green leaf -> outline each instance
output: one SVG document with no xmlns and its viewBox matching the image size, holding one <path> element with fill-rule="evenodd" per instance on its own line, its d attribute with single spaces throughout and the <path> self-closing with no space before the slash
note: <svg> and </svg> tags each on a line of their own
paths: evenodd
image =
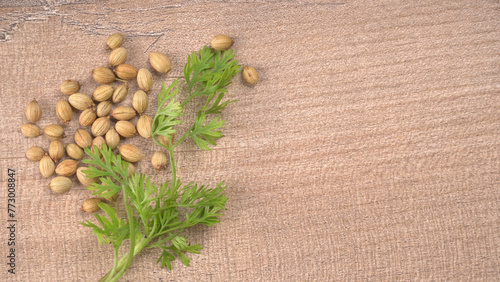
<svg viewBox="0 0 500 282">
<path fill-rule="evenodd" d="M 216 145 L 215 140 L 223 136 L 220 130 L 215 130 L 223 127 L 224 121 L 219 119 L 219 117 L 216 117 L 209 122 L 208 124 L 204 125 L 206 115 L 202 115 L 196 119 L 194 126 L 192 130 L 189 135 L 198 146 L 202 150 L 210 150 L 208 144 Z"/>
</svg>

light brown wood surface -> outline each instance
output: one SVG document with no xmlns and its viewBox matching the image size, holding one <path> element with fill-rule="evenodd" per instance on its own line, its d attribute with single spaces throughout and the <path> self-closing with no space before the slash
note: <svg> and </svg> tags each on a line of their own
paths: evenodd
<svg viewBox="0 0 500 282">
<path fill-rule="evenodd" d="M 161 270 L 156 260 L 160 252 L 150 249 L 137 256 L 122 281 L 329 281 L 404 280 L 499 281 L 500 275 L 500 3 L 496 1 L 217 1 L 4 1 L 0 2 L 0 94 L 1 116 L 0 281 L 97 281 L 112 266 L 112 247 L 98 245 L 94 235 L 78 223 L 93 217 L 78 210 L 90 192 L 76 184 L 68 194 L 56 195 L 46 188 L 49 180 L 40 176 L 37 163 L 28 161 L 23 154 L 33 144 L 47 148 L 49 141 L 44 135 L 31 140 L 22 136 L 19 128 L 25 121 L 24 108 L 35 96 L 44 110 L 39 127 L 58 122 L 54 112 L 56 101 L 67 98 L 57 90 L 64 79 L 73 78 L 83 82 L 82 92 L 90 94 L 97 85 L 91 78 L 90 69 L 107 64 L 106 37 L 117 31 L 125 34 L 130 64 L 146 68 L 149 51 L 164 51 L 172 60 L 172 73 L 154 76 L 156 93 L 162 84 L 181 76 L 187 55 L 209 44 L 211 37 L 223 32 L 236 40 L 233 49 L 240 64 L 256 67 L 261 79 L 256 86 L 248 86 L 238 75 L 229 89 L 228 97 L 239 100 L 224 111 L 224 136 L 212 151 L 199 151 L 192 142 L 183 143 L 176 151 L 180 179 L 214 185 L 225 178 L 229 200 L 223 221 L 213 228 L 195 228 L 188 233 L 190 242 L 204 245 L 201 255 L 191 255 L 191 267 L 175 262 L 173 271 Z M 16 275 L 7 275 L 7 168 L 16 169 L 17 184 Z M 146 156 L 137 169 L 159 182 L 170 178 L 167 172 L 156 174 L 148 161 L 158 147 L 138 137 L 124 141 L 140 146 Z M 72 122 L 64 126 L 67 136 L 63 143 L 72 143 L 78 115 L 74 113 Z M 155 95 L 153 90 L 147 114 L 154 114 Z M 194 106 L 187 109 L 186 118 L 192 118 Z M 122 103 L 130 104 L 131 95 Z"/>
</svg>

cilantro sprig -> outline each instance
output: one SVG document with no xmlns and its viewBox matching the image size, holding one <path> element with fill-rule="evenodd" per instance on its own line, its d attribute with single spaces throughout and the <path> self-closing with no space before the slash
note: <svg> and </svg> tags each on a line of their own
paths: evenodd
<svg viewBox="0 0 500 282">
<path fill-rule="evenodd" d="M 194 53 L 190 54 L 184 69 L 184 76 L 188 90 L 187 96 L 181 103 L 178 99 L 180 79 L 175 79 L 168 88 L 164 83 L 157 97 L 157 111 L 153 119 L 152 136 L 155 142 L 166 149 L 169 155 L 172 179 L 160 185 L 154 184 L 148 176 L 138 173 L 128 176 L 128 163 L 122 160 L 120 155 L 115 155 L 105 144 L 101 150 L 95 148 L 94 152 L 86 148 L 85 152 L 90 158 L 83 161 L 91 166 L 83 172 L 90 178 L 98 178 L 102 184 L 94 183 L 88 189 L 93 191 L 93 195 L 108 198 L 121 191 L 126 214 L 123 219 L 113 207 L 105 203 L 98 203 L 104 214 L 95 213 L 96 223 L 85 221 L 82 225 L 91 228 L 98 240 L 99 244 L 112 244 L 115 258 L 111 269 L 100 281 L 116 281 L 123 275 L 135 256 L 143 250 L 151 248 L 161 250 L 158 260 L 162 267 L 172 268 L 171 262 L 177 258 L 188 267 L 190 260 L 186 254 L 191 253 L 199 253 L 202 248 L 199 244 L 190 245 L 183 233 L 189 227 L 200 224 L 211 226 L 219 222 L 219 218 L 227 200 L 224 193 L 225 185 L 223 180 L 214 188 L 192 182 L 183 185 L 176 175 L 174 150 L 185 138 L 190 138 L 202 150 L 210 150 L 209 145 L 216 145 L 216 140 L 222 137 L 221 128 L 225 122 L 219 117 L 222 110 L 235 100 L 222 102 L 228 86 L 240 67 L 237 63 L 231 50 L 222 52 L 205 47 L 198 54 Z M 197 111 L 195 121 L 176 143 L 172 143 L 172 136 L 177 130 L 175 126 L 181 124 L 185 103 L 202 96 L 206 103 Z M 126 241 L 129 246 L 127 253 L 120 258 L 118 254 Z M 156 137 L 165 136 L 168 141 L 167 145 L 160 143 Z"/>
</svg>

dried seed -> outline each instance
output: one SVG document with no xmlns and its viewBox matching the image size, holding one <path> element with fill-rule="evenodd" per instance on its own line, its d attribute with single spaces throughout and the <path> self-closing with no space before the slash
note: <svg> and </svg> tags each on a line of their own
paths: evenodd
<svg viewBox="0 0 500 282">
<path fill-rule="evenodd" d="M 70 121 L 72 117 L 72 109 L 70 105 L 67 101 L 63 100 L 59 100 L 56 105 L 56 114 L 58 118 L 62 121 L 66 123 Z"/>
<path fill-rule="evenodd" d="M 114 128 L 110 128 L 106 134 L 105 133 L 105 137 L 106 145 L 111 149 L 115 149 L 118 145 L 120 140 L 120 136 L 119 135 Z"/>
<path fill-rule="evenodd" d="M 64 193 L 70 190 L 72 185 L 72 181 L 68 177 L 60 176 L 59 176 L 52 179 L 49 185 L 49 187 L 53 192 L 58 193 Z"/>
<path fill-rule="evenodd" d="M 91 184 L 93 183 L 97 183 L 98 179 L 96 178 L 89 178 L 83 171 L 88 169 L 88 167 L 79 167 L 77 170 L 76 174 L 78 179 L 80 183 L 86 187 L 93 185 Z"/>
<path fill-rule="evenodd" d="M 158 52 L 150 52 L 149 59 L 151 66 L 157 71 L 161 73 L 166 73 L 170 71 L 171 69 L 171 65 L 170 61 L 168 57 L 162 53 Z"/>
<path fill-rule="evenodd" d="M 111 85 L 110 85 L 104 84 L 106 85 L 101 85 L 96 88 L 93 93 L 93 99 L 98 102 L 101 102 L 107 100 L 113 95 L 114 89 Z"/>
<path fill-rule="evenodd" d="M 60 91 L 64 94 L 69 95 L 77 93 L 80 89 L 81 85 L 78 81 L 70 79 L 63 81 L 61 85 L 60 86 Z"/>
<path fill-rule="evenodd" d="M 58 175 L 63 176 L 69 176 L 74 175 L 78 167 L 79 162 L 71 159 L 67 159 L 63 161 L 56 167 L 55 171 Z"/>
<path fill-rule="evenodd" d="M 27 150 L 25 154 L 27 159 L 31 161 L 40 161 L 45 154 L 46 154 L 45 152 L 41 147 L 37 146 L 32 146 Z"/>
<path fill-rule="evenodd" d="M 103 144 L 105 144 L 105 140 L 102 136 L 98 136 L 93 140 L 92 145 L 92 152 L 96 153 L 97 151 L 93 148 L 97 147 L 99 150 L 102 149 Z"/>
<path fill-rule="evenodd" d="M 128 89 L 129 89 L 128 83 L 124 83 L 124 84 L 118 86 L 114 91 L 112 97 L 112 102 L 116 104 L 124 100 L 126 97 L 128 93 Z"/>
<path fill-rule="evenodd" d="M 123 42 L 123 35 L 119 33 L 114 33 L 107 38 L 106 43 L 106 50 L 113 50 L 121 46 Z"/>
<path fill-rule="evenodd" d="M 91 97 L 85 94 L 80 93 L 76 93 L 71 95 L 68 99 L 69 103 L 76 109 L 80 110 L 84 110 L 92 106 L 94 106 L 94 102 L 92 101 Z"/>
<path fill-rule="evenodd" d="M 96 112 L 98 117 L 102 117 L 107 116 L 110 114 L 112 107 L 112 103 L 108 101 L 103 101 L 97 105 L 97 110 Z"/>
<path fill-rule="evenodd" d="M 136 112 L 132 107 L 126 106 L 119 106 L 112 111 L 111 116 L 116 119 L 119 120 L 129 120 L 136 116 Z"/>
<path fill-rule="evenodd" d="M 21 131 L 24 136 L 29 137 L 31 138 L 36 137 L 42 134 L 38 126 L 34 124 L 28 123 L 27 124 L 23 124 L 21 127 Z"/>
<path fill-rule="evenodd" d="M 112 70 L 108 68 L 104 67 L 97 67 L 99 68 L 95 68 L 92 72 L 92 75 L 95 81 L 96 81 L 101 84 L 108 84 L 114 81 L 116 78 Z"/>
<path fill-rule="evenodd" d="M 146 139 L 151 137 L 152 124 L 153 120 L 150 116 L 146 115 L 143 115 L 138 119 L 137 124 L 137 131 L 142 137 L 146 138 Z"/>
<path fill-rule="evenodd" d="M 136 68 L 128 64 L 121 64 L 117 66 L 116 66 L 114 70 L 114 71 L 119 78 L 127 80 L 133 79 L 137 77 L 137 73 L 138 73 Z"/>
<path fill-rule="evenodd" d="M 125 138 L 132 137 L 136 134 L 136 129 L 134 125 L 131 122 L 127 121 L 118 121 L 115 125 L 115 129 L 118 133 L 120 135 Z"/>
<path fill-rule="evenodd" d="M 66 151 L 67 155 L 73 159 L 78 160 L 82 159 L 84 155 L 84 152 L 81 147 L 74 143 L 71 143 L 66 146 Z"/>
<path fill-rule="evenodd" d="M 43 156 L 39 163 L 39 168 L 42 175 L 42 176 L 47 178 L 51 176 L 54 172 L 55 168 L 55 166 L 54 162 L 47 154 Z"/>
<path fill-rule="evenodd" d="M 153 87 L 153 79 L 152 75 L 147 69 L 143 68 L 142 68 L 138 70 L 137 78 L 138 86 L 143 90 L 147 92 Z"/>
<path fill-rule="evenodd" d="M 54 124 L 50 124 L 52 125 L 49 125 L 44 128 L 44 132 L 47 137 L 53 140 L 56 140 L 67 137 L 66 136 L 64 130 L 61 126 Z"/>
<path fill-rule="evenodd" d="M 124 160 L 133 163 L 140 161 L 142 158 L 142 154 L 138 148 L 134 145 L 130 144 L 123 144 L 125 145 L 118 146 L 118 149 L 120 154 Z"/>
<path fill-rule="evenodd" d="M 159 135 L 161 136 L 158 136 L 158 142 L 167 147 L 169 146 L 167 137 L 163 136 Z M 171 138 L 170 138 L 173 145 L 174 139 L 174 133 L 172 133 Z"/>
<path fill-rule="evenodd" d="M 158 151 L 154 153 L 151 160 L 153 168 L 154 168 L 158 171 L 159 171 L 166 167 L 167 163 L 167 157 L 165 153 L 161 151 Z"/>
<path fill-rule="evenodd" d="M 251 84 L 257 84 L 258 80 L 258 74 L 256 70 L 252 67 L 251 66 L 247 66 L 243 68 L 242 75 L 245 81 Z"/>
<path fill-rule="evenodd" d="M 88 148 L 91 146 L 92 142 L 92 138 L 88 132 L 82 129 L 77 129 L 75 133 L 75 137 L 74 137 L 76 144 L 82 148 Z"/>
<path fill-rule="evenodd" d="M 139 91 L 136 91 L 133 97 L 132 104 L 133 108 L 140 114 L 141 114 L 146 111 L 146 110 L 148 106 L 148 98 L 147 94 L 143 91 L 141 90 L 137 90 Z"/>
<path fill-rule="evenodd" d="M 80 210 L 85 212 L 90 213 L 98 211 L 100 208 L 98 204 L 102 202 L 102 200 L 98 198 L 89 198 L 84 201 Z"/>
<path fill-rule="evenodd" d="M 64 145 L 61 141 L 57 140 L 54 140 L 50 143 L 48 151 L 49 155 L 53 160 L 54 162 L 58 162 L 59 160 L 63 158 L 65 150 Z"/>
<path fill-rule="evenodd" d="M 82 113 L 81 113 L 79 118 L 79 122 L 81 126 L 86 127 L 92 125 L 94 121 L 95 121 L 97 116 L 95 111 L 94 107 L 93 107 L 85 109 Z"/>
<path fill-rule="evenodd" d="M 128 178 L 129 177 L 135 173 L 136 171 L 135 167 L 132 163 L 128 163 L 127 174 Z"/>
<path fill-rule="evenodd" d="M 97 119 L 96 119 L 92 125 L 91 131 L 93 136 L 98 136 L 105 135 L 109 129 L 110 128 L 110 124 L 109 117 L 101 117 Z"/>
<path fill-rule="evenodd" d="M 28 121 L 32 122 L 36 122 L 39 120 L 40 120 L 42 113 L 42 109 L 40 105 L 36 100 L 37 99 L 34 99 L 27 105 L 25 113 L 28 120 Z"/>
<path fill-rule="evenodd" d="M 211 41 L 211 45 L 214 49 L 224 51 L 230 48 L 231 46 L 234 42 L 231 38 L 225 35 L 220 34 L 220 35 L 215 36 Z"/>
<path fill-rule="evenodd" d="M 118 47 L 111 52 L 109 58 L 109 65 L 112 67 L 125 63 L 125 62 L 127 58 L 127 50 L 123 47 Z"/>
</svg>

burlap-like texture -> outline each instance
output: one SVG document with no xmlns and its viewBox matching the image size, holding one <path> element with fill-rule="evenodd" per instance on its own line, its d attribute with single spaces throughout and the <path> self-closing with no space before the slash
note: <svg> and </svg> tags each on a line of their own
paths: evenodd
<svg viewBox="0 0 500 282">
<path fill-rule="evenodd" d="M 34 144 L 47 149 L 49 141 L 44 135 L 30 140 L 21 135 L 20 126 L 25 123 L 24 108 L 35 97 L 44 108 L 40 128 L 52 123 L 62 124 L 68 136 L 62 142 L 71 144 L 79 115 L 75 112 L 69 125 L 58 121 L 54 109 L 58 100 L 68 98 L 58 91 L 61 81 L 72 78 L 84 83 L 81 92 L 91 94 L 97 85 L 89 73 L 95 67 L 107 65 L 108 53 L 103 46 L 107 36 L 118 31 L 126 37 L 124 45 L 129 52 L 128 64 L 151 69 L 147 60 L 150 51 L 163 51 L 172 60 L 172 73 L 165 75 L 154 74 L 155 81 L 147 114 L 155 114 L 156 95 L 163 79 L 168 83 L 181 76 L 187 55 L 210 43 L 212 37 L 222 32 L 235 40 L 233 48 L 239 63 L 257 68 L 261 79 L 256 86 L 248 86 L 238 75 L 229 88 L 228 97 L 239 100 L 224 111 L 224 136 L 213 150 L 201 152 L 190 140 L 176 150 L 179 176 L 184 182 L 195 181 L 212 185 L 226 179 L 228 202 L 224 217 L 214 228 L 201 227 L 189 230 L 189 241 L 204 245 L 201 255 L 193 255 L 190 268 L 175 261 L 173 271 L 160 270 L 157 250 L 147 250 L 136 257 L 122 281 L 326 281 L 407 280 L 498 281 L 500 277 L 500 153 L 500 6 L 498 1 L 320 1 L 67 1 L 6 1 L 0 3 L 0 44 L 1 184 L 0 281 L 97 281 L 112 265 L 112 247 L 98 245 L 94 235 L 78 223 L 94 217 L 78 210 L 90 193 L 77 183 L 67 194 L 54 194 L 46 187 L 50 180 L 39 175 L 38 164 L 27 160 L 23 153 Z M 16 275 L 8 274 L 7 169 L 16 170 Z M 145 157 L 136 167 L 159 183 L 170 178 L 169 172 L 155 173 L 149 161 L 158 147 L 138 136 L 121 142 L 139 145 Z M 181 132 L 192 120 L 196 104 L 188 106 Z M 132 82 L 130 93 L 122 105 L 129 105 L 137 86 Z"/>
</svg>

